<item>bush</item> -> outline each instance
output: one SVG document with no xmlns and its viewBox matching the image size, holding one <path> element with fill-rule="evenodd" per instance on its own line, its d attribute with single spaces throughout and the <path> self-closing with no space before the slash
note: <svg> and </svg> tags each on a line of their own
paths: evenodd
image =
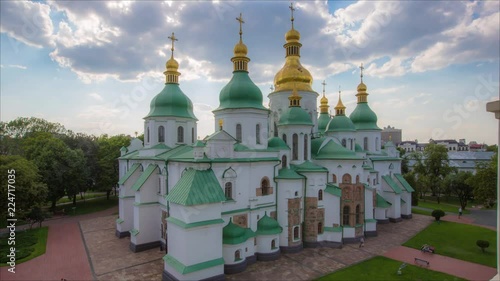
<svg viewBox="0 0 500 281">
<path fill-rule="evenodd" d="M 483 253 L 485 252 L 485 248 L 488 248 L 489 246 L 489 242 L 484 240 L 477 240 L 476 243 L 477 246 L 480 247 Z"/>
<path fill-rule="evenodd" d="M 440 218 L 445 216 L 445 212 L 439 209 L 435 209 L 437 210 L 433 210 L 431 214 L 435 219 L 436 221 L 440 221 Z"/>
</svg>

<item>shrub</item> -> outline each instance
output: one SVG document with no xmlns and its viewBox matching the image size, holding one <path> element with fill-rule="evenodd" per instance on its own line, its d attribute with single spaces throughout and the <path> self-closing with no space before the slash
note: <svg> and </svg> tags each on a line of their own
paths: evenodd
<svg viewBox="0 0 500 281">
<path fill-rule="evenodd" d="M 445 212 L 439 209 L 435 209 L 437 210 L 433 210 L 431 214 L 435 219 L 436 221 L 440 221 L 440 218 L 445 216 Z"/>
<path fill-rule="evenodd" d="M 489 242 L 484 240 L 477 240 L 476 243 L 477 246 L 480 247 L 483 253 L 485 252 L 485 248 L 488 248 L 489 246 Z"/>
</svg>

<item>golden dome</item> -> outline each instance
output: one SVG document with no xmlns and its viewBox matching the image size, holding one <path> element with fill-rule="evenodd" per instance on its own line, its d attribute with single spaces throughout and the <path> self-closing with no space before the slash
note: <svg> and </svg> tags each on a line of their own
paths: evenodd
<svg viewBox="0 0 500 281">
<path fill-rule="evenodd" d="M 360 92 L 366 92 L 367 88 L 367 87 L 362 81 L 357 87 L 357 91 Z"/>
<path fill-rule="evenodd" d="M 236 44 L 233 51 L 235 57 L 244 57 L 247 55 L 248 51 L 248 49 L 246 45 L 240 39 L 239 43 Z"/>
<path fill-rule="evenodd" d="M 173 55 L 166 63 L 166 67 L 167 71 L 177 71 L 179 67 L 179 63 L 173 58 Z"/>
<path fill-rule="evenodd" d="M 300 33 L 294 29 L 292 27 L 285 35 L 285 39 L 287 43 L 295 42 L 299 42 L 300 38 Z"/>
<path fill-rule="evenodd" d="M 322 105 L 328 105 L 328 100 L 324 94 L 323 92 L 323 97 L 321 98 L 320 103 Z"/>
<path fill-rule="evenodd" d="M 299 56 L 288 56 L 286 59 L 285 64 L 282 68 L 275 76 L 274 80 L 275 92 L 280 91 L 291 90 L 295 87 L 298 91 L 313 91 L 311 87 L 313 80 L 312 76 L 309 71 L 302 66 L 299 60 Z"/>
</svg>

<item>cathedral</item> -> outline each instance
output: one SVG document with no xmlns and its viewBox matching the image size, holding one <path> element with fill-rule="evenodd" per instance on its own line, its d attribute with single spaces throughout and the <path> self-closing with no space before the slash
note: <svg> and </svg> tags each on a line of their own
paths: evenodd
<svg viewBox="0 0 500 281">
<path fill-rule="evenodd" d="M 234 47 L 232 79 L 220 90 L 218 107 L 214 111 L 214 133 L 201 140 L 197 135 L 197 119 L 193 112 L 193 103 L 180 87 L 179 63 L 174 59 L 174 33 L 170 38 L 172 42 L 171 57 L 166 63 L 164 89 L 151 100 L 149 113 L 144 118 L 144 142 L 134 138 L 129 147 L 122 147 L 119 162 L 119 217 L 116 221 L 116 237 L 130 236 L 130 250 L 136 252 L 158 247 L 165 250 L 163 280 L 222 280 L 226 274 L 242 272 L 252 263 L 279 259 L 281 253 L 292 253 L 300 251 L 305 247 L 341 247 L 345 243 L 357 243 L 361 237 L 377 236 L 377 224 L 411 219 L 411 194 L 414 190 L 401 175 L 401 160 L 399 152 L 391 141 L 381 147 L 381 130 L 377 124 L 377 116 L 369 106 L 367 86 L 363 82 L 363 70 L 361 66 L 361 80 L 357 88 L 357 106 L 348 117 L 339 92 L 334 116 L 329 114 L 329 106 L 324 87 L 322 96 L 312 89 L 313 76 L 300 62 L 301 51 L 300 34 L 294 27 L 292 6 L 291 28 L 285 35 L 285 59 L 283 67 L 276 73 L 268 107 L 263 106 L 263 94 L 250 78 L 248 51 L 242 39 L 242 17 L 236 18 L 240 23 L 239 41 Z"/>
</svg>

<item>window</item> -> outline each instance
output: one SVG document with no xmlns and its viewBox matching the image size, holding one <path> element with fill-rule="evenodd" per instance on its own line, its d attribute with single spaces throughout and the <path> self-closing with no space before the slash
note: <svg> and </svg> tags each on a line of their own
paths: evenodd
<svg viewBox="0 0 500 281">
<path fill-rule="evenodd" d="M 225 197 L 228 199 L 232 199 L 232 184 L 231 182 L 227 182 L 225 185 Z"/>
<path fill-rule="evenodd" d="M 267 195 L 271 194 L 270 191 L 269 180 L 267 178 L 263 178 L 265 179 L 262 179 L 261 184 L 262 195 Z"/>
<path fill-rule="evenodd" d="M 377 151 L 380 150 L 379 138 L 377 136 L 376 138 L 376 142 L 375 140 L 376 148 Z"/>
<path fill-rule="evenodd" d="M 296 240 L 300 239 L 299 230 L 299 226 L 295 226 L 293 229 L 293 239 Z"/>
<path fill-rule="evenodd" d="M 293 160 L 297 160 L 298 158 L 298 136 L 297 134 L 293 134 L 292 141 L 292 158 Z"/>
<path fill-rule="evenodd" d="M 177 142 L 179 143 L 183 143 L 184 141 L 184 128 L 181 126 L 180 125 L 177 129 Z"/>
<path fill-rule="evenodd" d="M 286 155 L 283 155 L 282 158 L 282 168 L 286 168 L 287 166 L 287 159 Z"/>
<path fill-rule="evenodd" d="M 295 190 L 294 196 L 298 197 L 296 196 L 298 196 L 298 192 L 296 191 Z"/>
<path fill-rule="evenodd" d="M 342 139 L 342 146 L 345 147 L 346 147 L 346 139 Z"/>
<path fill-rule="evenodd" d="M 146 138 L 146 142 L 149 143 L 150 141 L 150 130 L 148 126 L 147 131 Z"/>
<path fill-rule="evenodd" d="M 191 141 L 194 145 L 195 139 L 195 132 L 193 127 L 191 130 Z"/>
<path fill-rule="evenodd" d="M 337 178 L 335 174 L 332 174 L 332 181 L 333 183 L 337 183 Z"/>
<path fill-rule="evenodd" d="M 344 206 L 343 211 L 343 225 L 349 225 L 350 213 L 349 215 L 350 211 L 350 210 L 349 206 Z"/>
<path fill-rule="evenodd" d="M 238 251 L 235 251 L 234 257 L 235 255 L 235 261 L 241 260 L 241 255 L 240 250 L 236 250 Z"/>
<path fill-rule="evenodd" d="M 256 127 L 256 144 L 260 144 L 261 143 L 260 134 L 260 124 L 257 124 Z"/>
<path fill-rule="evenodd" d="M 283 133 L 282 138 L 285 143 L 287 143 L 287 139 L 286 134 L 284 134 Z"/>
<path fill-rule="evenodd" d="M 273 239 L 271 242 L 271 249 L 275 249 L 276 247 L 276 239 Z"/>
<path fill-rule="evenodd" d="M 165 131 L 163 126 L 159 126 L 158 129 L 158 142 L 160 142 L 160 143 L 165 141 Z"/>
<path fill-rule="evenodd" d="M 368 151 L 368 138 L 366 137 L 364 137 L 364 143 L 363 147 L 365 151 Z"/>
<path fill-rule="evenodd" d="M 304 160 L 307 160 L 308 158 L 308 135 L 306 135 L 308 134 L 304 135 Z"/>
<path fill-rule="evenodd" d="M 357 175 L 356 178 L 356 183 L 359 183 L 360 179 L 359 175 Z"/>
<path fill-rule="evenodd" d="M 342 178 L 342 183 L 351 183 L 352 179 L 350 175 L 350 174 L 347 173 L 343 175 Z"/>
<path fill-rule="evenodd" d="M 317 228 L 318 234 L 322 234 L 323 232 L 323 225 L 320 221 L 317 226 Z"/>
<path fill-rule="evenodd" d="M 318 192 L 318 199 L 319 201 L 323 200 L 323 191 L 321 188 Z"/>
<path fill-rule="evenodd" d="M 236 138 L 238 142 L 241 142 L 242 138 L 242 128 L 241 124 L 237 124 L 236 127 Z"/>
<path fill-rule="evenodd" d="M 360 224 L 361 220 L 360 206 L 359 203 L 356 207 L 356 224 Z"/>
<path fill-rule="evenodd" d="M 161 178 L 158 178 L 158 194 L 161 194 Z"/>
<path fill-rule="evenodd" d="M 278 137 L 278 130 L 276 122 L 274 122 L 274 137 Z"/>
</svg>

